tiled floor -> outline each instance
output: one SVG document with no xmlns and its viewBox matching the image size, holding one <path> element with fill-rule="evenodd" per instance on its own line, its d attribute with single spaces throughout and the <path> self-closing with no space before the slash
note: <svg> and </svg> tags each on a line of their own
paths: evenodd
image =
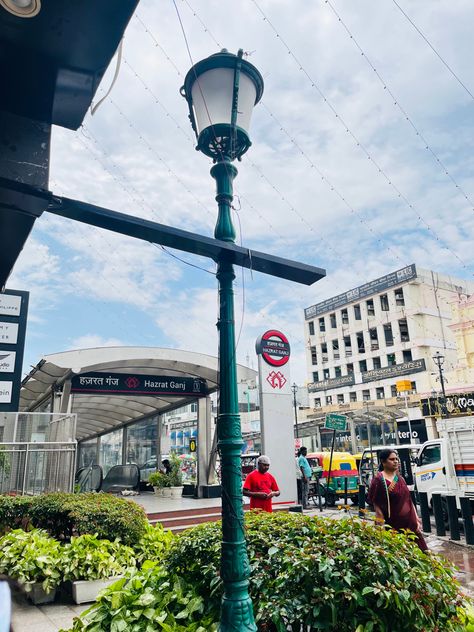
<svg viewBox="0 0 474 632">
<path fill-rule="evenodd" d="M 71 628 L 74 617 L 83 612 L 90 604 L 76 605 L 67 602 L 71 600 L 60 597 L 55 603 L 41 606 L 34 606 L 24 597 L 15 597 L 13 604 L 13 628 L 14 632 L 57 632 L 62 629 L 67 630 Z"/>
</svg>

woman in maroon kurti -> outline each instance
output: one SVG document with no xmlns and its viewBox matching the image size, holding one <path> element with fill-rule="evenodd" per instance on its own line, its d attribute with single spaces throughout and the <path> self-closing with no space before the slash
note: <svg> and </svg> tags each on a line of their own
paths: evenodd
<svg viewBox="0 0 474 632">
<path fill-rule="evenodd" d="M 368 495 L 368 502 L 374 506 L 377 521 L 382 524 L 386 523 L 396 530 L 407 529 L 415 533 L 417 546 L 423 551 L 427 551 L 428 547 L 420 531 L 418 517 L 405 481 L 398 472 L 399 466 L 398 454 L 391 449 L 380 450 L 379 458 L 383 469 L 372 479 Z"/>
</svg>

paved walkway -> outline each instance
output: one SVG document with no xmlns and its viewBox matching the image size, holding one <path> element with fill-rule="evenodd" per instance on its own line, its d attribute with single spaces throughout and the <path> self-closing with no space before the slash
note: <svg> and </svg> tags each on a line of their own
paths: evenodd
<svg viewBox="0 0 474 632">
<path fill-rule="evenodd" d="M 90 604 L 78 605 L 72 605 L 67 597 L 60 595 L 54 604 L 39 606 L 33 606 L 25 597 L 15 598 L 13 613 L 13 626 L 14 632 L 57 632 L 62 629 L 69 630 L 72 625 L 73 618 L 88 608 Z M 457 577 L 467 594 L 474 598 L 474 547 L 468 547 L 450 542 L 448 538 L 442 538 L 432 534 L 426 537 L 430 549 L 448 559 L 458 567 Z M 143 506 L 147 513 L 211 507 L 220 507 L 221 499 L 201 499 L 183 498 L 177 499 L 159 498 L 150 493 L 143 493 L 136 497 L 132 497 L 134 501 Z M 336 519 L 341 518 L 347 514 L 342 510 L 336 508 L 325 510 L 321 513 L 318 508 L 305 511 L 305 515 L 319 515 Z M 356 516 L 357 507 L 350 514 Z"/>
</svg>

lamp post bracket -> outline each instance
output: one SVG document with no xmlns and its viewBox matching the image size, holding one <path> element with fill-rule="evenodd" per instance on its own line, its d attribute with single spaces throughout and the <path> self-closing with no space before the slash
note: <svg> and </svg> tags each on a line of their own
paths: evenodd
<svg viewBox="0 0 474 632">
<path fill-rule="evenodd" d="M 121 213 L 108 209 L 65 197 L 52 196 L 47 211 L 74 220 L 108 230 L 197 255 L 210 258 L 217 262 L 224 259 L 233 264 L 270 275 L 306 285 L 311 285 L 325 276 L 326 272 L 321 268 L 241 247 L 231 242 L 226 242 L 186 231 L 141 218 Z"/>
</svg>

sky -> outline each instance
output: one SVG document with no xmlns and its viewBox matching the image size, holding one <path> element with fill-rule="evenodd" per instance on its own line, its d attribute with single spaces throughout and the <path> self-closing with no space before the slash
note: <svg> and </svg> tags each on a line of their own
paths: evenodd
<svg viewBox="0 0 474 632">
<path fill-rule="evenodd" d="M 255 339 L 266 330 L 276 328 L 288 335 L 292 351 L 291 375 L 299 385 L 306 381 L 304 308 L 410 263 L 473 280 L 474 193 L 472 31 L 474 4 L 471 0 L 312 0 L 167 0 L 142 0 L 126 31 L 118 77 L 109 95 L 77 132 L 54 127 L 51 150 L 50 190 L 62 195 L 212 237 L 217 214 L 210 160 L 196 150 L 186 104 L 178 91 L 190 66 L 225 47 L 234 54 L 241 47 L 266 81 L 262 100 L 254 109 L 251 128 L 252 147 L 237 166 L 233 217 L 240 245 L 324 268 L 328 275 L 310 288 L 247 270 L 236 269 L 236 309 L 237 361 L 256 368 Z M 177 252 L 44 213 L 39 219 L 6 287 L 30 291 L 30 306 L 23 373 L 45 355 L 61 351 L 107 345 L 159 346 L 217 355 L 217 288 L 213 261 Z M 97 93 L 95 103 L 107 93 L 115 71 L 115 58 Z"/>
</svg>

